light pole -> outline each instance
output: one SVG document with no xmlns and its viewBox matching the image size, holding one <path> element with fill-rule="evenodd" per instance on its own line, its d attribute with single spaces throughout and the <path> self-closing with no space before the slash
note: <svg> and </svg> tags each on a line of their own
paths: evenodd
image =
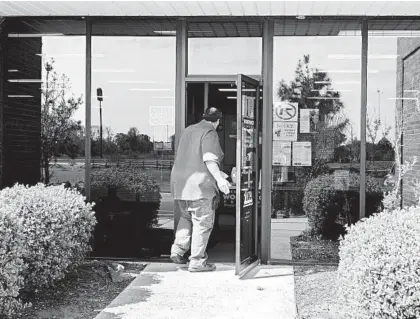
<svg viewBox="0 0 420 319">
<path fill-rule="evenodd" d="M 101 88 L 98 88 L 97 91 L 97 98 L 99 102 L 100 120 L 100 157 L 102 160 L 103 156 L 103 150 L 102 145 L 103 147 L 102 132 L 102 109 L 103 93 Z"/>
<path fill-rule="evenodd" d="M 378 116 L 380 123 L 381 121 L 381 92 L 378 88 L 377 90 L 378 96 Z"/>
</svg>

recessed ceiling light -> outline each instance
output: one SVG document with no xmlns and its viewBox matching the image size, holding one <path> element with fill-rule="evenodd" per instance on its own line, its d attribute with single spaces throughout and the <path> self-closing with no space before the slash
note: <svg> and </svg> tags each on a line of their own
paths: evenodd
<svg viewBox="0 0 420 319">
<path fill-rule="evenodd" d="M 420 31 L 416 30 L 369 30 L 368 32 L 368 36 L 371 37 L 419 37 L 420 35 Z M 361 30 L 341 30 L 338 35 L 339 36 L 361 36 Z"/>
<path fill-rule="evenodd" d="M 329 54 L 328 57 L 330 59 L 361 59 L 361 54 Z M 392 55 L 380 54 L 378 55 L 368 55 L 368 59 L 395 59 L 399 56 L 397 55 Z"/>
<path fill-rule="evenodd" d="M 158 31 L 153 31 L 154 33 L 164 35 L 176 35 L 176 30 L 162 30 Z"/>
<path fill-rule="evenodd" d="M 35 55 L 39 56 L 46 57 L 83 57 L 87 56 L 83 53 L 38 53 Z M 105 56 L 104 54 L 92 54 L 92 57 L 96 57 L 101 58 Z"/>
<path fill-rule="evenodd" d="M 29 95 L 8 95 L 9 98 L 32 98 L 35 96 Z"/>
<path fill-rule="evenodd" d="M 328 100 L 341 99 L 338 97 L 308 97 L 308 99 L 321 100 Z"/>
<path fill-rule="evenodd" d="M 101 73 L 133 73 L 137 72 L 135 70 L 125 69 L 99 69 L 95 70 L 91 70 L 94 72 Z"/>
<path fill-rule="evenodd" d="M 44 81 L 41 79 L 9 79 L 8 81 L 12 83 L 41 83 Z"/>
<path fill-rule="evenodd" d="M 20 38 L 35 37 L 52 36 L 62 36 L 65 34 L 61 33 L 50 33 L 26 34 L 11 33 L 7 35 L 9 36 L 7 37 L 14 38 Z"/>
<path fill-rule="evenodd" d="M 390 100 L 419 100 L 416 98 L 408 98 L 403 97 L 399 98 L 387 98 Z"/>
<path fill-rule="evenodd" d="M 230 89 L 232 88 L 219 88 L 218 90 L 221 92 L 237 92 L 238 90 L 234 88 Z M 242 89 L 243 92 L 254 92 L 257 90 L 255 89 Z"/>
<path fill-rule="evenodd" d="M 172 89 L 168 89 L 154 88 L 131 88 L 130 91 L 169 91 Z"/>
<path fill-rule="evenodd" d="M 173 96 L 155 96 L 151 98 L 158 99 L 175 99 L 175 97 Z"/>
<path fill-rule="evenodd" d="M 158 82 L 153 81 L 148 81 L 132 80 L 111 80 L 107 82 L 109 83 L 113 83 L 126 84 L 132 83 L 141 84 L 154 84 Z"/>
<path fill-rule="evenodd" d="M 310 91 L 317 92 L 323 91 L 330 92 L 337 92 L 335 91 L 344 92 L 351 92 L 354 90 L 344 89 L 339 89 L 323 90 L 317 90 L 314 89 Z"/>
<path fill-rule="evenodd" d="M 353 70 L 347 69 L 349 70 L 319 70 L 312 72 L 315 73 L 349 73 L 359 73 L 362 71 L 358 69 Z M 377 73 L 380 71 L 376 70 L 368 70 L 368 73 Z"/>
<path fill-rule="evenodd" d="M 15 69 L 10 69 L 7 71 L 12 73 L 15 72 L 19 72 L 19 70 Z"/>
</svg>

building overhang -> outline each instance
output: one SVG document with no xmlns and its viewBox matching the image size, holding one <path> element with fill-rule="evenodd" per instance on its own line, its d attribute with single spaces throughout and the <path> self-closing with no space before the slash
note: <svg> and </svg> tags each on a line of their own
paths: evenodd
<svg viewBox="0 0 420 319">
<path fill-rule="evenodd" d="M 420 2 L 416 1 L 1 1 L 0 6 L 0 16 L 13 17 L 58 16 L 103 16 L 114 17 L 118 16 L 133 17 L 179 17 L 236 16 L 240 17 L 253 16 L 284 16 L 295 17 L 316 16 L 383 16 L 420 16 Z"/>
</svg>

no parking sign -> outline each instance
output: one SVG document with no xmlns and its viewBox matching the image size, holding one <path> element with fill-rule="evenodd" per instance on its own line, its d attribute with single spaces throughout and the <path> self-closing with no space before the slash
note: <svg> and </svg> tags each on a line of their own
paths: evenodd
<svg viewBox="0 0 420 319">
<path fill-rule="evenodd" d="M 297 122 L 298 118 L 298 103 L 295 103 L 284 101 L 280 102 L 274 102 L 273 105 L 273 117 L 274 121 L 293 122 Z"/>
</svg>

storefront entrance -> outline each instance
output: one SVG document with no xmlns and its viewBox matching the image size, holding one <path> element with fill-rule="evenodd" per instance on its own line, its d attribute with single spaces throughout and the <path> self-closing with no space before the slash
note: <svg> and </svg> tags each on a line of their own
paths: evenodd
<svg viewBox="0 0 420 319">
<path fill-rule="evenodd" d="M 230 195 L 224 195 L 216 214 L 216 220 L 214 230 L 209 243 L 209 255 L 212 260 L 235 262 L 237 275 L 242 275 L 258 263 L 260 256 L 260 240 L 261 210 L 260 199 L 261 135 L 262 91 L 258 77 L 254 78 L 240 74 L 232 76 L 190 76 L 186 82 L 186 127 L 201 120 L 203 112 L 207 107 L 218 107 L 223 113 L 223 118 L 218 129 L 220 141 L 225 154 L 221 170 L 230 176 L 230 181 L 232 185 Z M 175 215 L 175 225 L 180 217 Z"/>
</svg>

